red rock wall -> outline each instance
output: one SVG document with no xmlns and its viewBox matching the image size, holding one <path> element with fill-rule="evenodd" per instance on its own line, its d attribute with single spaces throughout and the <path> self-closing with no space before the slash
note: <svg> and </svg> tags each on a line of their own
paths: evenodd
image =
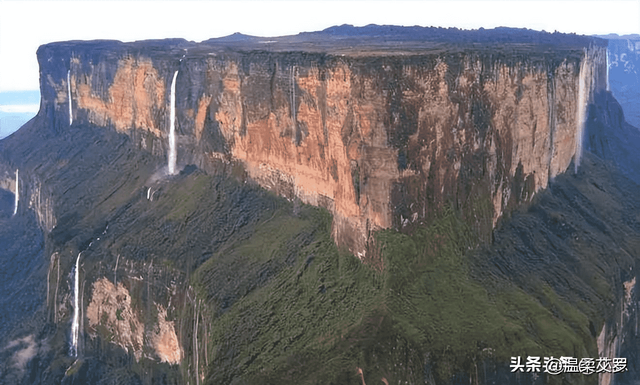
<svg viewBox="0 0 640 385">
<path fill-rule="evenodd" d="M 68 59 L 71 72 L 71 90 L 75 124 L 90 123 L 115 129 L 140 139 L 140 147 L 166 159 L 169 127 L 169 89 L 173 71 L 180 70 L 176 83 L 178 148 L 178 166 L 194 162 L 204 169 L 215 169 L 221 160 L 241 162 L 252 180 L 289 198 L 297 197 L 306 203 L 326 207 L 334 214 L 334 239 L 361 257 L 365 257 L 371 231 L 391 227 L 406 229 L 428 221 L 445 203 L 467 209 L 483 198 L 492 203 L 490 218 L 475 218 L 495 225 L 505 210 L 528 200 L 579 157 L 581 145 L 580 109 L 584 109 L 594 91 L 605 87 L 605 48 L 598 47 L 587 50 L 575 49 L 559 60 L 557 52 L 535 56 L 462 52 L 407 56 L 337 57 L 321 54 L 287 53 L 213 53 L 188 56 L 183 61 L 142 52 L 113 54 L 99 63 L 78 53 Z M 66 76 L 49 76 L 43 68 L 43 105 L 64 124 L 67 96 Z M 580 72 L 587 100 L 580 101 Z M 469 209 L 468 215 L 481 215 Z"/>
</svg>

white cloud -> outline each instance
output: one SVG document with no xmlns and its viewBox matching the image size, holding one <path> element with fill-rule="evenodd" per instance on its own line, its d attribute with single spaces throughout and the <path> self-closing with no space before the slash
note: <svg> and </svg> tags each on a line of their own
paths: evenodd
<svg viewBox="0 0 640 385">
<path fill-rule="evenodd" d="M 9 113 L 37 113 L 39 109 L 39 104 L 25 104 L 23 105 L 0 105 L 0 112 Z"/>
<path fill-rule="evenodd" d="M 4 350 L 11 349 L 19 347 L 15 352 L 12 357 L 12 362 L 14 368 L 20 371 L 24 371 L 28 363 L 38 352 L 38 345 L 35 340 L 33 335 L 29 335 L 29 336 L 19 339 L 12 341 L 6 346 Z"/>
</svg>

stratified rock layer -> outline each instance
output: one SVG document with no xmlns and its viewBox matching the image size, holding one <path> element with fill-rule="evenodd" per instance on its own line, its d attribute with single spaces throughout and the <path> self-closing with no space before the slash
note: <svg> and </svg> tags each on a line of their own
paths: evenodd
<svg viewBox="0 0 640 385">
<path fill-rule="evenodd" d="M 512 52 L 470 48 L 424 49 L 407 53 L 364 52 L 270 52 L 245 49 L 232 50 L 220 44 L 175 42 L 159 46 L 105 42 L 46 45 L 39 50 L 43 101 L 40 113 L 49 116 L 59 130 L 68 125 L 67 72 L 69 68 L 74 122 L 110 127 L 135 137 L 140 147 L 164 159 L 168 151 L 169 97 L 167 92 L 174 72 L 178 71 L 176 90 L 178 165 L 194 164 L 213 173 L 221 162 L 242 162 L 250 178 L 282 195 L 327 208 L 334 214 L 333 234 L 336 242 L 364 258 L 372 230 L 386 228 L 408 229 L 425 222 L 446 203 L 461 207 L 480 224 L 487 216 L 473 213 L 480 200 L 491 202 L 491 228 L 509 207 L 528 200 L 552 178 L 565 171 L 573 160 L 578 166 L 581 150 L 583 121 L 593 93 L 606 87 L 606 48 L 595 45 L 546 49 L 514 46 Z"/>
</svg>

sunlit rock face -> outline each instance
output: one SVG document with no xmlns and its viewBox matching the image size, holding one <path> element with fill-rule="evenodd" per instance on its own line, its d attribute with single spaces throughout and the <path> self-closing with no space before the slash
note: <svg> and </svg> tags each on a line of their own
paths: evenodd
<svg viewBox="0 0 640 385">
<path fill-rule="evenodd" d="M 150 323 L 152 326 L 146 328 L 138 316 L 138 312 L 132 305 L 132 300 L 129 291 L 122 283 L 115 285 L 106 278 L 100 278 L 93 283 L 92 297 L 87 309 L 88 328 L 90 335 L 94 338 L 98 335 L 126 349 L 131 349 L 136 359 L 141 360 L 145 345 L 152 350 L 159 361 L 177 365 L 180 361 L 182 353 L 175 330 L 174 322 L 166 320 L 167 310 L 160 305 L 156 305 L 157 309 L 157 319 Z"/>
<path fill-rule="evenodd" d="M 28 371 L 31 383 L 108 382 L 175 383 L 285 382 L 290 368 L 315 378 L 311 367 L 336 372 L 323 361 L 299 362 L 288 357 L 319 356 L 342 362 L 341 353 L 356 358 L 349 336 L 365 336 L 389 353 L 379 361 L 345 363 L 345 372 L 370 381 L 446 382 L 455 372 L 432 375 L 433 367 L 450 367 L 448 341 L 437 349 L 430 343 L 399 349 L 405 335 L 385 332 L 418 319 L 394 308 L 413 296 L 393 291 L 368 268 L 373 267 L 385 282 L 411 287 L 405 276 L 423 283 L 445 270 L 429 259 L 438 255 L 439 235 L 415 246 L 430 251 L 414 261 L 399 245 L 442 223 L 442 216 L 454 211 L 479 239 L 454 243 L 468 251 L 472 272 L 495 288 L 495 277 L 529 290 L 522 294 L 545 306 L 549 288 L 569 304 L 588 304 L 577 327 L 566 321 L 590 356 L 635 353 L 634 279 L 632 257 L 636 252 L 637 205 L 631 187 L 617 188 L 613 180 L 620 177 L 594 158 L 618 161 L 622 172 L 639 169 L 627 161 L 630 135 L 618 105 L 606 90 L 605 42 L 595 39 L 529 33 L 525 40 L 508 40 L 520 30 L 477 41 L 395 37 L 391 31 L 387 41 L 343 34 L 341 26 L 328 32 L 267 40 L 240 36 L 197 44 L 179 40 L 138 42 L 73 42 L 44 45 L 39 52 L 43 98 L 37 119 L 4 142 L 0 157 L 1 219 L 6 239 L 27 245 L 19 220 L 33 228 L 44 246 L 30 253 L 44 258 L 3 257 L 13 265 L 11 287 L 20 289 L 20 305 L 40 302 L 43 316 L 21 334 L 5 339 L 16 346 L 0 352 L 6 368 L 24 350 L 35 364 L 17 365 L 12 376 Z M 472 366 L 455 369 L 471 379 L 508 384 L 513 378 L 507 362 L 493 358 L 501 339 L 485 343 L 484 326 L 477 343 L 462 343 L 480 348 Z M 450 293 L 436 298 L 468 310 L 468 294 L 448 279 Z M 505 319 L 541 338 L 528 319 L 506 310 L 494 319 Z M 78 356 L 68 354 L 73 318 L 78 320 Z M 335 241 L 373 266 L 363 266 L 333 245 L 326 232 L 332 231 Z M 15 169 L 20 169 L 20 206 L 14 218 Z M 436 319 L 419 325 L 422 331 L 443 330 Z M 42 294 L 26 302 L 26 285 Z M 28 317 L 19 313 L 8 321 L 11 326 Z M 318 355 L 314 343 L 333 344 Z M 446 275 L 464 277 L 466 265 Z M 332 217 L 299 201 L 327 208 Z M 365 318 L 380 310 L 388 320 Z M 399 272 L 392 263 L 412 261 Z M 288 304 L 300 304 L 313 311 L 301 312 Z M 277 198 L 257 185 L 296 202 Z M 408 233 L 378 232 L 389 227 Z M 500 354 L 514 354 L 507 343 Z M 464 31 L 434 31 L 464 36 Z M 417 305 L 433 307 L 430 298 Z M 328 340 L 327 329 L 340 334 Z"/>
<path fill-rule="evenodd" d="M 222 162 L 241 162 L 249 178 L 285 197 L 328 208 L 334 216 L 333 233 L 335 241 L 361 257 L 366 256 L 373 230 L 393 227 L 408 230 L 427 221 L 446 203 L 461 207 L 483 227 L 493 228 L 504 212 L 529 199 L 557 175 L 567 170 L 572 161 L 578 168 L 586 109 L 595 92 L 606 88 L 606 47 L 602 41 L 546 49 L 505 45 L 501 50 L 463 46 L 436 46 L 425 43 L 408 52 L 341 47 L 310 50 L 295 41 L 267 48 L 258 41 L 245 42 L 232 49 L 220 40 L 198 44 L 178 40 L 146 43 L 93 42 L 71 45 L 63 43 L 42 46 L 39 52 L 43 101 L 40 113 L 49 116 L 60 130 L 67 126 L 67 89 L 73 98 L 74 122 L 110 127 L 133 136 L 141 149 L 166 160 L 169 151 L 170 99 L 168 89 L 177 70 L 176 100 L 177 168 L 191 163 L 214 173 Z"/>
</svg>

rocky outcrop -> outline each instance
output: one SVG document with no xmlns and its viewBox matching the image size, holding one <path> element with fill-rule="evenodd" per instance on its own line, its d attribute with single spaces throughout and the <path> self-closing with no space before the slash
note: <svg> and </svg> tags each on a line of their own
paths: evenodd
<svg viewBox="0 0 640 385">
<path fill-rule="evenodd" d="M 622 290 L 617 290 L 622 294 L 617 305 L 617 314 L 606 322 L 598 335 L 597 342 L 599 357 L 616 358 L 623 358 L 627 360 L 624 366 L 627 370 L 621 371 L 623 378 L 617 378 L 618 381 L 614 381 L 615 374 L 610 372 L 605 372 L 599 373 L 599 384 L 606 385 L 617 383 L 625 383 L 631 378 L 637 376 L 635 363 L 631 357 L 636 355 L 631 353 L 636 345 L 638 337 L 638 301 L 636 285 L 636 276 L 628 281 L 623 282 Z"/>
<path fill-rule="evenodd" d="M 117 287 L 106 278 L 97 279 L 93 284 L 92 298 L 86 310 L 87 314 L 88 326 L 89 333 L 96 335 L 99 328 L 104 328 L 103 334 L 108 334 L 109 339 L 126 349 L 130 346 L 137 360 L 141 359 L 144 342 L 144 328 L 137 315 L 132 308 L 131 301 L 131 297 L 128 290 L 121 283 Z"/>
<path fill-rule="evenodd" d="M 175 41 L 165 42 L 162 51 L 150 44 L 106 42 L 49 44 L 40 48 L 38 55 L 41 66 L 42 107 L 40 113 L 49 116 L 60 131 L 69 125 L 68 102 L 76 124 L 89 123 L 115 129 L 135 137 L 141 147 L 163 160 L 168 152 L 170 86 L 173 73 L 178 70 L 176 93 L 178 164 L 195 164 L 214 173 L 221 160 L 241 162 L 250 178 L 282 195 L 329 209 L 334 215 L 334 239 L 363 258 L 372 230 L 387 228 L 408 229 L 427 220 L 446 203 L 472 208 L 482 199 L 490 201 L 493 226 L 506 209 L 530 198 L 558 173 L 564 172 L 572 161 L 579 165 L 584 117 L 593 93 L 606 88 L 606 53 L 602 43 L 531 53 L 516 52 L 510 54 L 464 47 L 444 51 L 423 47 L 410 55 L 381 53 L 285 52 L 234 50 L 209 42 L 198 44 Z M 71 100 L 67 100 L 69 72 Z"/>
<path fill-rule="evenodd" d="M 106 278 L 100 278 L 93 283 L 92 297 L 87 309 L 88 328 L 89 332 L 94 338 L 99 334 L 104 338 L 126 349 L 131 348 L 137 361 L 143 356 L 143 349 L 146 345 L 152 350 L 161 362 L 167 362 L 175 365 L 181 361 L 182 353 L 175 330 L 174 321 L 167 321 L 167 310 L 156 303 L 157 319 L 153 321 L 153 326 L 146 330 L 132 305 L 132 299 L 126 287 L 121 282 L 116 286 Z"/>
</svg>

